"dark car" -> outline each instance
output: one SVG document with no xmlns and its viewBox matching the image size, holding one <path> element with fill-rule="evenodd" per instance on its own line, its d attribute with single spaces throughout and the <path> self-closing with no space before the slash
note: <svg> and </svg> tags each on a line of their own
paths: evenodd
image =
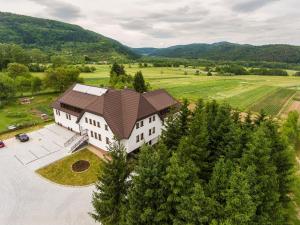
<svg viewBox="0 0 300 225">
<path fill-rule="evenodd" d="M 4 142 L 0 140 L 0 148 L 6 147 L 5 146 Z"/>
<path fill-rule="evenodd" d="M 15 136 L 16 138 L 17 139 L 21 142 L 25 142 L 29 141 L 29 136 L 26 134 L 18 134 Z"/>
</svg>

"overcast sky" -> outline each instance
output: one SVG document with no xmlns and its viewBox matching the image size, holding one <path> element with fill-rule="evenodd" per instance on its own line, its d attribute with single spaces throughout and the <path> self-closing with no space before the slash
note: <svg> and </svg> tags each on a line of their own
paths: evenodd
<svg viewBox="0 0 300 225">
<path fill-rule="evenodd" d="M 300 45 L 300 0 L 176 0 L 71 0 L 0 0 L 1 11 L 10 12 L 44 18 L 50 18 L 76 24 L 117 40 L 131 47 L 163 47 L 180 44 L 197 43 L 211 43 L 223 41 L 254 44 L 258 45 L 272 43 L 283 43 Z"/>
</svg>

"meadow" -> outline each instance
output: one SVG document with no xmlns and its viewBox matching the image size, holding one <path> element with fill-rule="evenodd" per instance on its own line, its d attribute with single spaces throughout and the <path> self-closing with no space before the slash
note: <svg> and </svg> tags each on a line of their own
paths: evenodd
<svg viewBox="0 0 300 225">
<path fill-rule="evenodd" d="M 126 65 L 125 69 L 129 74 L 134 75 L 138 70 L 142 71 L 146 81 L 150 83 L 152 89 L 164 88 L 176 98 L 180 100 L 186 98 L 193 102 L 201 98 L 205 100 L 211 100 L 213 99 L 226 102 L 239 109 L 245 111 L 249 110 L 257 112 L 263 109 L 270 115 L 277 115 L 281 109 L 293 94 L 297 92 L 300 87 L 300 77 L 291 76 L 296 72 L 290 70 L 287 72 L 291 75 L 287 77 L 275 76 L 245 75 L 237 76 L 207 76 L 203 68 L 188 68 L 180 67 L 176 68 L 164 67 L 160 68 L 154 67 L 139 68 L 138 65 Z M 97 70 L 95 73 L 81 74 L 86 84 L 99 86 L 101 85 L 108 86 L 109 78 L 109 73 L 110 67 L 106 65 L 97 66 Z M 195 75 L 197 70 L 201 74 Z M 270 105 L 274 105 L 273 109 Z"/>
<path fill-rule="evenodd" d="M 126 73 L 133 75 L 140 70 L 143 74 L 146 81 L 150 83 L 151 89 L 165 89 L 176 98 L 179 100 L 186 98 L 192 103 L 196 102 L 198 99 L 224 101 L 236 108 L 245 111 L 253 111 L 258 112 L 262 109 L 271 115 L 276 116 L 285 106 L 288 110 L 296 108 L 293 106 L 299 102 L 293 103 L 292 96 L 300 92 L 300 77 L 295 77 L 291 75 L 296 71 L 288 71 L 290 76 L 286 77 L 272 76 L 245 75 L 237 76 L 207 76 L 203 67 L 194 68 L 190 67 L 186 68 L 182 67 L 151 67 L 141 68 L 137 64 L 125 65 Z M 40 112 L 45 113 L 51 116 L 52 112 L 50 106 L 58 94 L 47 94 L 45 95 L 35 96 L 32 104 L 26 105 L 20 105 L 18 100 L 7 105 L 0 111 L 0 132 L 6 130 L 8 125 L 15 125 L 26 122 L 41 123 L 42 121 L 36 112 Z M 97 70 L 93 73 L 83 73 L 80 75 L 83 79 L 85 84 L 100 86 L 109 86 L 109 77 L 110 65 L 96 65 Z M 33 75 L 40 77 L 44 77 L 44 73 L 34 73 Z M 285 105 L 288 101 L 291 108 Z M 200 75 L 196 75 L 198 70 Z M 284 110 L 282 114 L 287 114 Z"/>
</svg>

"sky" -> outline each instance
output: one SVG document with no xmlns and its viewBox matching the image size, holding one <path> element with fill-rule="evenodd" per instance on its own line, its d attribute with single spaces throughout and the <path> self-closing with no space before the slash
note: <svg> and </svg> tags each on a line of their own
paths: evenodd
<svg viewBox="0 0 300 225">
<path fill-rule="evenodd" d="M 212 43 L 226 41 L 235 43 L 260 45 L 267 44 L 287 44 L 300 45 L 300 0 L 175 0 L 61 0 L 0 0 L 1 11 L 57 20 L 79 25 L 83 27 L 119 41 L 131 47 L 166 47 L 180 44 L 199 43 Z"/>
</svg>

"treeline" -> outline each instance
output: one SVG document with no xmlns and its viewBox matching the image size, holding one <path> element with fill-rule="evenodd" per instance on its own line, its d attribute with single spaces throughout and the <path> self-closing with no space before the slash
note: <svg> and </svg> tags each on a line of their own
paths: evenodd
<svg viewBox="0 0 300 225">
<path fill-rule="evenodd" d="M 45 71 L 45 77 L 41 78 L 36 76 L 32 76 L 30 72 L 28 67 L 22 64 L 16 63 L 10 63 L 7 67 L 6 72 L 0 74 L 0 107 L 7 103 L 12 99 L 17 96 L 23 96 L 23 94 L 31 93 L 33 95 L 42 91 L 43 90 L 48 88 L 52 91 L 58 92 L 62 92 L 66 90 L 71 84 L 78 82 L 84 82 L 79 76 L 81 71 L 77 67 L 59 64 L 56 67 L 56 64 L 51 64 L 53 65 L 47 67 Z"/>
<path fill-rule="evenodd" d="M 212 225 L 235 225 L 288 224 L 287 208 L 290 203 L 294 153 L 289 150 L 295 145 L 298 139 L 298 113 L 291 113 L 282 128 L 271 118 L 266 118 L 263 114 L 256 117 L 248 114 L 244 117 L 225 104 L 219 104 L 214 101 L 206 103 L 198 101 L 195 111 L 191 112 L 188 108 L 188 102 L 185 101 L 178 115 L 170 115 L 166 123 L 166 128 L 159 143 L 155 146 L 143 146 L 134 165 L 127 157 L 123 146 L 117 142 L 110 146 L 110 159 L 104 161 L 93 198 L 94 212 L 90 214 L 97 221 L 104 225 L 139 225 L 158 224 L 165 225 L 169 224 Z"/>
<path fill-rule="evenodd" d="M 124 65 L 119 64 L 115 62 L 115 63 L 112 64 L 110 72 L 110 78 L 109 83 L 111 87 L 119 89 L 128 88 L 133 88 L 138 92 L 142 93 L 148 91 L 150 88 L 150 84 L 145 82 L 143 75 L 141 71 L 137 71 L 133 78 L 130 74 L 126 73 Z M 146 64 L 141 64 L 138 66 L 142 67 L 146 65 L 149 66 Z"/>
<path fill-rule="evenodd" d="M 279 69 L 258 68 L 253 68 L 247 69 L 244 67 L 240 65 L 234 64 L 229 65 L 218 66 L 215 68 L 215 72 L 219 73 L 221 75 L 261 75 L 280 76 L 288 76 L 288 74 L 285 70 Z"/>
</svg>

